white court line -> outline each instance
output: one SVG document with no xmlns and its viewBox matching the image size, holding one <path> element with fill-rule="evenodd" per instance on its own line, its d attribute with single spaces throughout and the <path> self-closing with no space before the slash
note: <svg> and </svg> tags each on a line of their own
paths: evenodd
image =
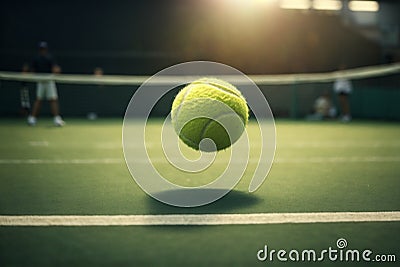
<svg viewBox="0 0 400 267">
<path fill-rule="evenodd" d="M 119 164 L 124 162 L 124 160 L 123 159 L 113 158 L 105 158 L 101 159 L 0 159 L 0 164 Z"/>
<path fill-rule="evenodd" d="M 313 148 L 353 148 L 351 147 L 360 148 L 396 148 L 400 147 L 400 141 L 386 141 L 364 142 L 360 142 L 356 140 L 345 140 L 341 141 L 304 141 L 284 143 L 277 142 L 277 148 L 290 148 L 294 149 Z M 103 142 L 99 143 L 92 143 L 87 145 L 92 149 L 110 150 L 115 149 L 122 149 L 123 147 L 121 142 Z M 29 141 L 29 146 L 49 146 L 49 142 L 45 141 Z M 161 143 L 150 141 L 145 142 L 147 149 L 161 147 Z M 127 146 L 130 148 L 136 148 L 143 147 L 143 143 L 132 143 Z M 251 146 L 255 148 L 259 148 L 263 145 L 258 142 L 252 142 Z M 82 143 L 74 143 L 68 145 L 82 148 Z M 52 143 L 52 147 L 63 147 L 63 144 L 56 143 Z M 168 148 L 168 144 L 163 147 Z"/>
<path fill-rule="evenodd" d="M 30 141 L 28 142 L 30 146 L 35 146 L 33 147 L 42 146 L 47 147 L 49 146 L 49 142 L 47 141 Z"/>
<path fill-rule="evenodd" d="M 391 157 L 369 156 L 365 156 L 361 157 L 357 156 L 351 156 L 349 157 L 320 157 L 298 158 L 285 158 L 278 159 L 273 163 L 355 163 L 370 162 L 374 163 L 379 162 L 400 162 L 400 157 Z"/>
<path fill-rule="evenodd" d="M 347 148 L 351 147 L 360 148 L 385 148 L 385 147 L 389 148 L 400 147 L 400 142 L 373 142 L 363 143 L 355 141 L 351 141 L 335 142 L 323 141 L 325 142 L 306 142 L 286 143 L 281 145 L 278 143 L 277 147 L 294 148 Z"/>
<path fill-rule="evenodd" d="M 155 225 L 243 225 L 266 224 L 283 224 L 306 223 L 318 223 L 373 222 L 400 222 L 400 211 L 391 211 L 389 212 L 326 212 L 304 213 L 265 213 L 243 214 L 182 214 L 160 215 L 64 215 L 28 215 L 0 216 L 0 226 L 131 226 L 136 225 L 140 226 Z"/>
<path fill-rule="evenodd" d="M 364 163 L 372 162 L 370 163 L 389 162 L 400 162 L 400 156 L 396 157 L 397 156 L 380 157 L 382 156 L 365 156 L 361 157 L 357 156 L 352 156 L 348 157 L 319 157 L 297 158 L 276 158 L 273 163 L 344 163 Z M 95 159 L 0 159 L 0 164 L 72 164 L 119 164 L 124 163 L 124 159 L 114 158 L 99 158 Z M 155 158 L 151 158 L 152 163 L 168 163 L 164 158 L 159 157 Z M 148 159 L 138 159 L 134 162 L 139 164 L 148 162 Z M 241 163 L 243 159 L 233 159 L 229 162 L 234 163 Z M 248 163 L 258 163 L 258 158 L 254 159 L 250 159 Z M 183 159 L 176 159 L 172 158 L 171 161 L 176 162 L 183 162 Z M 215 163 L 227 163 L 229 160 L 219 160 Z"/>
<path fill-rule="evenodd" d="M 396 148 L 400 147 L 400 142 L 376 142 L 360 143 L 356 141 L 335 142 L 331 142 L 325 141 L 327 142 L 307 142 L 285 143 L 282 144 L 278 142 L 277 145 L 278 148 L 291 148 L 295 149 L 312 148 L 353 148 L 351 147 L 358 148 Z M 94 148 L 99 149 L 121 149 L 123 148 L 121 143 L 100 143 L 93 146 Z M 146 142 L 146 148 L 160 147 L 161 144 L 153 142 Z M 251 146 L 257 148 L 261 147 L 261 143 L 256 142 L 252 142 Z M 143 147 L 143 144 L 133 144 L 128 146 L 132 148 L 139 147 Z M 168 147 L 168 145 L 164 145 L 164 149 Z"/>
</svg>

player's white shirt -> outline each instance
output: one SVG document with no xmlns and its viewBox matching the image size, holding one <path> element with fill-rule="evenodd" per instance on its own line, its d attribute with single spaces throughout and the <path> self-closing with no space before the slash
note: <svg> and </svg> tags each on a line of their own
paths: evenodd
<svg viewBox="0 0 400 267">
<path fill-rule="evenodd" d="M 350 80 L 342 78 L 337 78 L 339 79 L 336 79 L 333 86 L 335 93 L 347 93 L 347 94 L 352 92 L 352 84 Z"/>
</svg>

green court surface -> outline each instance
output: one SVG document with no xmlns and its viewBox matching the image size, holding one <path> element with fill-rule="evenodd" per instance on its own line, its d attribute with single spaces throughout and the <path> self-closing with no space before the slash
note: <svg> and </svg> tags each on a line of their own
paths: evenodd
<svg viewBox="0 0 400 267">
<path fill-rule="evenodd" d="M 186 214 L 240 214 L 269 213 L 354 212 L 400 212 L 400 124 L 392 122 L 372 122 L 356 121 L 346 124 L 335 122 L 276 121 L 277 147 L 273 166 L 264 184 L 254 194 L 246 191 L 257 162 L 250 161 L 242 179 L 232 192 L 217 202 L 197 208 L 179 208 L 160 203 L 143 192 L 132 178 L 125 163 L 122 147 L 122 119 L 102 119 L 93 121 L 74 119 L 67 120 L 67 125 L 62 128 L 53 127 L 50 120 L 41 119 L 36 127 L 29 127 L 21 120 L 1 119 L 0 127 L 0 216 L 14 215 L 141 215 Z M 241 266 L 337 266 L 398 266 L 400 258 L 400 223 L 398 219 L 393 221 L 310 223 L 293 223 L 196 226 L 157 226 L 151 225 L 129 226 L 0 226 L 0 266 Z M 326 258 L 322 262 L 269 260 L 262 262 L 257 259 L 257 252 L 266 245 L 272 250 L 312 249 L 320 251 L 329 247 L 336 248 L 336 241 L 340 238 L 347 239 L 348 249 L 371 250 L 374 255 L 395 255 L 396 262 L 331 261 Z M 216 163 L 206 175 L 190 176 L 183 172 L 176 174 L 169 164 L 162 161 L 163 154 L 156 143 L 162 121 L 154 120 L 148 126 L 150 139 L 149 154 L 162 174 L 171 174 L 175 182 L 184 185 L 200 185 L 210 181 L 223 170 L 224 164 Z M 257 135 L 257 124 L 252 120 L 247 128 L 249 136 Z M 230 155 L 227 150 L 218 154 L 222 163 Z M 260 143 L 249 143 L 255 149 Z M 251 149 L 252 155 L 258 154 Z"/>
</svg>

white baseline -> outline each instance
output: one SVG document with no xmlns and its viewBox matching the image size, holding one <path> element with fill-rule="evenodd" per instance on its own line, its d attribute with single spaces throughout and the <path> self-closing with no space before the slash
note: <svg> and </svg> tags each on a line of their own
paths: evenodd
<svg viewBox="0 0 400 267">
<path fill-rule="evenodd" d="M 339 223 L 372 222 L 400 222 L 400 211 L 387 211 L 385 212 L 322 212 L 300 213 L 263 213 L 241 214 L 181 214 L 159 215 L 14 215 L 0 216 L 0 226 L 100 226 L 126 226 L 177 225 L 187 226 L 194 225 L 247 225 L 277 224 L 318 223 Z"/>
<path fill-rule="evenodd" d="M 296 158 L 275 158 L 273 163 L 281 164 L 282 163 L 362 163 L 366 162 L 377 163 L 383 163 L 400 162 L 400 156 L 348 156 L 346 157 L 318 157 Z M 83 164 L 81 165 L 90 164 L 121 164 L 125 162 L 123 158 L 90 158 L 86 159 L 0 159 L 0 165 L 39 164 Z M 157 157 L 155 158 L 150 158 L 152 163 L 167 163 L 167 159 Z M 225 163 L 230 162 L 234 163 L 243 161 L 243 159 L 226 159 L 218 161 L 218 163 Z M 148 162 L 148 159 L 138 159 L 134 162 L 139 164 Z M 259 158 L 253 158 L 248 161 L 250 163 L 258 163 Z M 183 162 L 183 160 L 171 158 L 172 162 Z"/>
</svg>

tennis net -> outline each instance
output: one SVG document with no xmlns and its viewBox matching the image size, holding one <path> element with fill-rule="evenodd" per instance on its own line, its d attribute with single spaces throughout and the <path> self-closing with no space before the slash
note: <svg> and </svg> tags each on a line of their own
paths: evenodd
<svg viewBox="0 0 400 267">
<path fill-rule="evenodd" d="M 334 81 L 339 78 L 352 80 L 353 86 L 353 92 L 350 99 L 351 103 L 352 113 L 355 118 L 382 119 L 400 119 L 400 63 L 372 66 L 331 72 L 319 73 L 271 75 L 247 75 L 251 80 L 258 85 L 268 100 L 273 112 L 276 117 L 304 118 L 313 111 L 315 100 L 322 95 L 329 96 L 334 106 L 338 106 L 338 100 L 332 89 Z M 0 71 L 0 83 L 2 95 L 0 109 L 2 116 L 13 116 L 17 114 L 22 102 L 20 90 L 23 84 L 30 94 L 24 98 L 31 102 L 35 99 L 35 82 L 52 80 L 56 82 L 59 92 L 63 116 L 85 116 L 90 113 L 95 113 L 101 116 L 122 116 L 129 101 L 132 96 L 142 83 L 146 81 L 150 76 L 105 75 L 101 76 L 70 74 L 43 74 L 21 73 Z M 167 116 L 171 103 L 179 88 L 175 88 L 165 95 L 153 109 L 152 116 Z M 166 86 L 178 83 L 185 84 L 199 78 L 195 76 L 161 76 L 151 82 L 156 86 Z M 246 90 L 246 85 L 249 81 L 239 76 L 218 76 L 232 83 L 242 90 Z"/>
</svg>

